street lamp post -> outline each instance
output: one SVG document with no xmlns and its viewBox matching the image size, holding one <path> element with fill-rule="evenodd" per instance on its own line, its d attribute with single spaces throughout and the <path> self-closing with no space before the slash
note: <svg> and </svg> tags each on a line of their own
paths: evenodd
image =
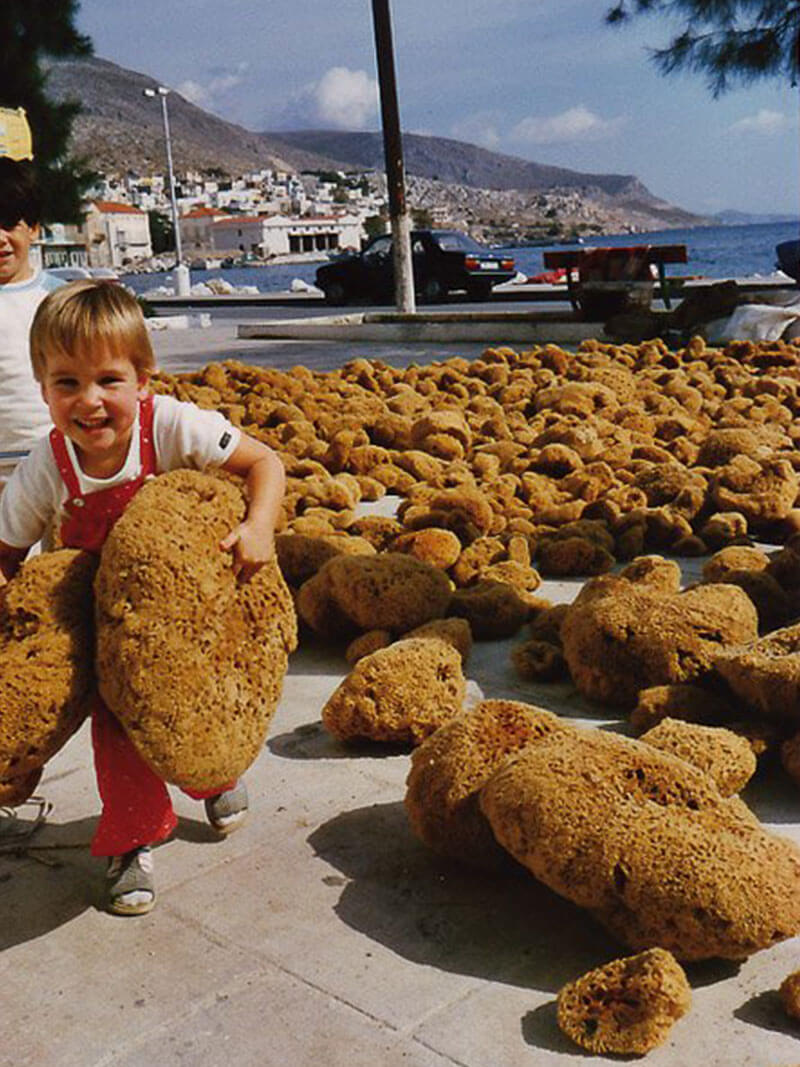
<svg viewBox="0 0 800 1067">
<path fill-rule="evenodd" d="M 190 287 L 189 268 L 182 263 L 182 249 L 173 164 L 171 140 L 167 104 L 167 96 L 170 90 L 163 86 L 159 86 L 155 89 L 146 87 L 143 91 L 143 95 L 150 98 L 160 97 L 161 102 L 168 170 L 169 187 L 175 244 L 176 261 L 175 265 L 176 291 L 178 295 L 188 295 Z"/>
</svg>

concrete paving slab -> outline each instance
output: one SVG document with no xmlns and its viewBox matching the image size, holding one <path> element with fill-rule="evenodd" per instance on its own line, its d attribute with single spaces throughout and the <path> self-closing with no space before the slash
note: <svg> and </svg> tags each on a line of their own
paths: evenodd
<svg viewBox="0 0 800 1067">
<path fill-rule="evenodd" d="M 325 1065 L 345 1067 L 451 1067 L 452 1061 L 424 1047 L 421 1043 L 366 1018 L 361 1013 L 338 1000 L 282 975 L 248 975 L 222 990 L 215 990 L 206 1003 L 195 1005 L 189 1014 L 150 1036 L 138 1047 L 111 1061 L 117 1067 L 192 1067 L 196 1065 L 256 1064 L 260 1067 L 287 1067 L 291 1065 Z"/>
<path fill-rule="evenodd" d="M 198 803 L 174 792 L 180 823 L 174 838 L 155 852 L 159 904 L 151 915 L 135 919 L 113 918 L 102 910 L 103 864 L 86 853 L 98 809 L 85 727 L 50 763 L 39 789 L 55 807 L 28 849 L 0 853 L 0 979 L 2 986 L 0 1064 L 42 1067 L 192 1067 L 315 1066 L 502 1067 L 612 1063 L 612 1057 L 588 1057 L 564 1039 L 555 1023 L 554 998 L 562 983 L 624 952 L 589 917 L 518 870 L 504 878 L 470 872 L 431 854 L 410 833 L 402 803 L 410 756 L 407 751 L 341 746 L 321 727 L 320 708 L 347 671 L 341 651 L 307 639 L 293 658 L 267 744 L 248 775 L 253 811 L 243 830 L 224 841 L 214 840 Z M 704 1063 L 708 1067 L 798 1067 L 800 1030 L 782 1015 L 775 992 L 783 977 L 800 965 L 797 938 L 738 965 L 714 962 L 689 968 L 694 1000 L 691 1011 L 647 1062 L 659 1067 Z M 476 642 L 467 670 L 476 691 L 536 702 L 588 725 L 625 730 L 612 711 L 583 701 L 569 684 L 533 686 L 514 677 L 508 655 L 522 635 L 506 641 Z M 800 797 L 786 776 L 775 770 L 746 789 L 745 799 L 768 825 L 800 842 Z M 540 592 L 555 602 L 573 599 L 580 581 L 544 582 Z M 703 561 L 689 561 L 684 576 L 690 581 Z"/>
</svg>

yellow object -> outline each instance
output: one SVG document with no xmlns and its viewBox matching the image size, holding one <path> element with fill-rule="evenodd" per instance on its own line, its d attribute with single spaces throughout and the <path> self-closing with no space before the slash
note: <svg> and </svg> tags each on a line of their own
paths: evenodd
<svg viewBox="0 0 800 1067">
<path fill-rule="evenodd" d="M 8 156 L 16 160 L 33 159 L 32 135 L 24 108 L 13 109 L 0 107 L 0 156 Z"/>
</svg>

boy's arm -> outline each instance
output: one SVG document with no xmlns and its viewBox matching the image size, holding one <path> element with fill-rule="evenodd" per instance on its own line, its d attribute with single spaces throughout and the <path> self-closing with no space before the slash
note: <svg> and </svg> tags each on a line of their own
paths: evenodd
<svg viewBox="0 0 800 1067">
<path fill-rule="evenodd" d="M 20 549 L 9 545 L 4 542 L 0 541 L 0 586 L 4 585 L 9 580 L 15 575 L 27 555 L 29 550 L 26 548 Z"/>
<path fill-rule="evenodd" d="M 239 444 L 223 467 L 226 471 L 246 477 L 248 492 L 248 506 L 246 518 L 222 540 L 220 547 L 224 550 L 234 550 L 234 573 L 243 580 L 247 580 L 274 555 L 274 532 L 279 516 L 285 488 L 285 474 L 283 465 L 277 454 L 267 446 L 242 433 Z"/>
</svg>

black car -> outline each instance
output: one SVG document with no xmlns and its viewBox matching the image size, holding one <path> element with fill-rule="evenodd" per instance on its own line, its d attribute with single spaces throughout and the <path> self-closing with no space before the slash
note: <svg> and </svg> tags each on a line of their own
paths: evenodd
<svg viewBox="0 0 800 1067">
<path fill-rule="evenodd" d="M 465 290 L 470 300 L 482 300 L 488 297 L 493 286 L 515 277 L 515 264 L 512 258 L 494 254 L 465 234 L 451 230 L 416 230 L 411 232 L 411 241 L 415 290 L 422 300 L 429 303 L 440 301 L 452 290 Z M 394 298 L 394 276 L 391 234 L 374 237 L 360 253 L 346 254 L 320 267 L 316 272 L 316 285 L 324 292 L 327 303 L 339 306 L 351 301 L 366 300 L 392 302 Z"/>
</svg>

